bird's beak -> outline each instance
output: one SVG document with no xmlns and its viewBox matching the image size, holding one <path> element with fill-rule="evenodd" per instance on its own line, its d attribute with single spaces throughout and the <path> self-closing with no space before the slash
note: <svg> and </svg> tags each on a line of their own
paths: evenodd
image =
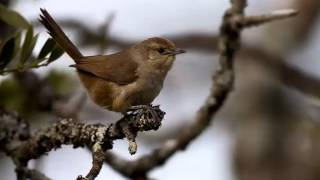
<svg viewBox="0 0 320 180">
<path fill-rule="evenodd" d="M 176 50 L 169 51 L 164 54 L 171 55 L 175 55 L 179 54 L 186 53 L 186 51 L 181 49 L 174 49 Z"/>
</svg>

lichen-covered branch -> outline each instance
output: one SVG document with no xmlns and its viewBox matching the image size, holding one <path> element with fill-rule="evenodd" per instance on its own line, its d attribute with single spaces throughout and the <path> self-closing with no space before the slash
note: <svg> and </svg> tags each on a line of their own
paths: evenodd
<svg viewBox="0 0 320 180">
<path fill-rule="evenodd" d="M 157 130 L 160 126 L 164 115 L 158 106 L 153 107 L 159 118 L 151 118 L 150 114 L 138 113 L 140 114 L 132 114 L 125 116 L 116 123 L 107 125 L 101 124 L 87 124 L 81 123 L 73 119 L 62 119 L 48 128 L 44 130 L 39 131 L 35 134 L 30 135 L 30 130 L 24 121 L 16 115 L 2 110 L 0 113 L 0 132 L 2 132 L 0 138 L 1 144 L 0 151 L 3 151 L 12 158 L 16 166 L 18 179 L 25 179 L 30 171 L 27 171 L 27 165 L 29 160 L 38 158 L 42 155 L 47 153 L 53 149 L 59 148 L 63 145 L 73 145 L 74 148 L 87 146 L 93 151 L 93 166 L 92 168 L 86 177 L 86 179 L 94 179 L 100 171 L 104 158 L 104 154 L 107 150 L 112 148 L 113 140 L 125 138 L 129 128 L 131 133 L 134 132 L 135 134 L 140 131 Z"/>
<path fill-rule="evenodd" d="M 93 151 L 92 153 L 93 159 L 92 163 L 92 167 L 89 172 L 86 176 L 86 177 L 79 176 L 77 179 L 78 180 L 94 180 L 98 175 L 102 167 L 103 163 L 105 159 L 104 151 L 102 149 L 101 145 L 98 143 L 97 143 L 93 146 L 92 151 Z"/>
</svg>

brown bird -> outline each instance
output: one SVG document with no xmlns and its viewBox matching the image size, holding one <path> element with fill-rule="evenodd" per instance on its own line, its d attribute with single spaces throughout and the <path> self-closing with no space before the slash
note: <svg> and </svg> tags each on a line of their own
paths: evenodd
<svg viewBox="0 0 320 180">
<path fill-rule="evenodd" d="M 93 101 L 100 106 L 109 110 L 124 113 L 136 107 L 147 106 L 156 98 L 162 89 L 164 80 L 168 72 L 171 68 L 175 59 L 175 55 L 186 52 L 183 50 L 177 49 L 174 43 L 166 39 L 157 37 L 148 39 L 136 44 L 125 50 L 117 53 L 108 55 L 84 56 L 81 53 L 65 34 L 59 26 L 51 16 L 45 9 L 41 9 L 40 21 L 46 28 L 52 37 L 76 63 L 71 66 L 76 68 L 81 81 Z"/>
</svg>

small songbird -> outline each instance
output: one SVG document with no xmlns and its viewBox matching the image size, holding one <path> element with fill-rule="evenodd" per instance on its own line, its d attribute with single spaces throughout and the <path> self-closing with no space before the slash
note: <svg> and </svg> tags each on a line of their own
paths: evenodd
<svg viewBox="0 0 320 180">
<path fill-rule="evenodd" d="M 93 101 L 100 106 L 113 111 L 125 113 L 131 108 L 137 106 L 147 106 L 156 98 L 162 89 L 164 80 L 168 72 L 171 68 L 177 54 L 185 53 L 184 50 L 177 49 L 174 43 L 166 39 L 157 37 L 147 39 L 123 51 L 113 54 L 108 55 L 84 56 L 81 53 L 65 34 L 59 26 L 51 16 L 45 9 L 41 9 L 40 21 L 46 28 L 52 37 L 76 63 L 71 66 L 76 68 L 81 81 Z"/>
</svg>

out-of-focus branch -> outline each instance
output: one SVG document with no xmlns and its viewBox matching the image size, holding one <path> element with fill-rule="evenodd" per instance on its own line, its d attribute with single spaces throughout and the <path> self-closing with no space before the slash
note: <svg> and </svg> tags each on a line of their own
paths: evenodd
<svg viewBox="0 0 320 180">
<path fill-rule="evenodd" d="M 289 17 L 295 16 L 299 13 L 295 10 L 289 9 L 287 10 L 283 10 L 275 11 L 269 14 L 258 16 L 249 16 L 243 19 L 242 24 L 247 27 L 253 26 L 257 26 L 264 23 L 270 22 L 276 20 L 285 19 Z"/>
<path fill-rule="evenodd" d="M 23 167 L 24 168 L 16 169 L 16 173 L 18 174 L 18 180 L 28 179 L 35 180 L 51 180 L 51 179 L 45 176 L 45 175 L 38 171 L 33 169 L 30 169 Z"/>
<path fill-rule="evenodd" d="M 317 90 L 320 89 L 320 79 L 292 65 L 288 64 L 284 58 L 267 52 L 262 49 L 258 47 L 249 47 L 242 50 L 240 54 L 243 58 L 240 59 L 247 61 L 251 61 L 253 60 L 264 65 L 264 67 L 268 68 L 280 82 L 287 86 L 295 89 L 303 93 L 316 97 L 320 97 L 320 92 Z"/>
<path fill-rule="evenodd" d="M 310 35 L 310 32 L 313 28 L 317 21 L 319 15 L 320 1 L 316 0 L 296 0 L 294 3 L 294 7 L 300 11 L 300 15 L 292 21 L 287 22 L 291 24 L 287 25 L 285 22 L 286 27 L 290 27 L 290 31 L 283 30 L 282 28 L 274 28 L 278 31 L 290 33 L 290 37 L 294 37 L 294 40 L 293 44 L 300 44 L 306 41 Z M 123 49 L 135 43 L 134 41 L 129 41 L 126 39 L 121 39 L 104 35 L 107 32 L 101 32 L 101 28 L 91 29 L 85 24 L 82 21 L 74 19 L 62 19 L 57 21 L 63 26 L 79 33 L 79 45 L 83 47 L 95 45 L 101 46 L 102 39 L 105 38 L 103 41 L 114 47 Z M 217 49 L 217 36 L 213 34 L 193 33 L 186 33 L 188 34 L 167 35 L 168 38 L 177 44 L 180 48 L 189 49 L 193 49 L 198 51 L 211 52 L 215 49 Z M 111 20 L 107 20 L 108 25 L 104 24 L 100 27 L 104 26 L 110 26 L 112 21 Z M 254 21 L 259 17 L 255 17 L 253 20 L 249 18 L 246 20 L 250 21 Z M 33 24 L 40 26 L 37 20 Z M 266 15 L 270 17 L 269 18 L 273 18 L 275 16 Z M 262 17 L 264 20 L 268 19 L 267 17 Z M 287 16 L 287 12 L 285 12 L 285 16 Z M 278 12 L 272 12 L 277 14 Z M 245 45 L 243 49 L 246 49 Z M 295 28 L 291 28 L 293 26 Z"/>
<path fill-rule="evenodd" d="M 235 146 L 234 159 L 234 165 L 237 178 L 243 180 L 266 179 L 305 179 L 319 179 L 318 166 L 318 158 L 319 148 L 317 148 L 317 143 L 319 129 L 315 123 L 309 121 L 310 109 L 302 107 L 306 105 L 300 100 L 287 93 L 276 84 L 270 86 L 263 87 L 259 93 L 258 97 L 253 95 L 252 99 L 260 99 L 250 106 L 254 108 L 254 112 L 246 113 L 245 123 L 242 121 L 239 125 L 240 130 L 236 133 L 237 141 Z M 276 24 L 269 26 L 268 33 L 266 37 L 266 48 L 262 49 L 254 47 L 248 48 L 244 54 L 251 54 L 242 59 L 253 59 L 263 63 L 262 65 L 271 70 L 270 74 L 276 74 L 277 78 L 285 84 L 300 90 L 305 93 L 314 95 L 319 97 L 319 79 L 286 63 L 285 58 L 290 57 L 291 53 L 301 53 L 301 49 L 313 34 L 312 32 L 315 28 L 316 20 L 319 19 L 320 1 L 316 0 L 294 0 L 295 8 L 300 10 L 299 16 L 291 21 L 288 21 L 283 24 Z M 301 148 L 301 143 L 308 143 L 309 148 Z M 266 53 L 270 46 L 271 53 Z M 307 61 L 301 61 L 302 66 Z"/>
<path fill-rule="evenodd" d="M 293 38 L 295 39 L 295 43 L 299 46 L 300 44 L 300 46 L 308 40 L 312 34 L 311 32 L 314 28 L 318 19 L 319 19 L 320 11 L 319 12 L 320 6 L 320 1 L 318 0 L 295 0 L 294 5 L 295 9 L 299 9 L 300 15 L 292 22 L 292 26 L 287 26 L 294 34 Z"/>
<path fill-rule="evenodd" d="M 289 21 L 286 21 L 282 23 L 274 24 L 265 29 L 265 33 L 262 40 L 264 41 L 263 45 L 265 50 L 270 52 L 274 54 L 277 54 L 281 56 L 285 56 L 299 48 L 302 48 L 308 41 L 312 35 L 312 31 L 317 23 L 317 19 L 319 19 L 319 15 L 320 1 L 316 0 L 293 0 L 291 7 L 300 11 L 299 16 Z"/>
<path fill-rule="evenodd" d="M 67 29 L 72 29 L 72 31 L 76 32 L 80 35 L 78 37 L 77 35 L 78 45 L 82 47 L 95 46 L 100 46 L 102 41 L 106 42 L 110 46 L 114 46 L 112 47 L 123 49 L 131 46 L 137 42 L 135 41 L 131 41 L 127 39 L 123 39 L 115 37 L 107 36 L 105 34 L 106 32 L 101 31 L 101 26 L 95 29 L 91 29 L 85 24 L 79 20 L 75 19 L 61 19 L 56 21 L 63 27 Z M 179 48 L 188 49 L 192 49 L 200 51 L 209 52 L 215 51 L 217 48 L 217 43 L 218 37 L 213 33 L 185 33 L 187 34 L 168 35 L 164 36 L 166 37 L 174 42 Z M 39 22 L 36 21 L 31 24 L 42 27 Z M 107 29 L 109 28 L 110 24 L 106 25 L 103 26 Z"/>
</svg>

